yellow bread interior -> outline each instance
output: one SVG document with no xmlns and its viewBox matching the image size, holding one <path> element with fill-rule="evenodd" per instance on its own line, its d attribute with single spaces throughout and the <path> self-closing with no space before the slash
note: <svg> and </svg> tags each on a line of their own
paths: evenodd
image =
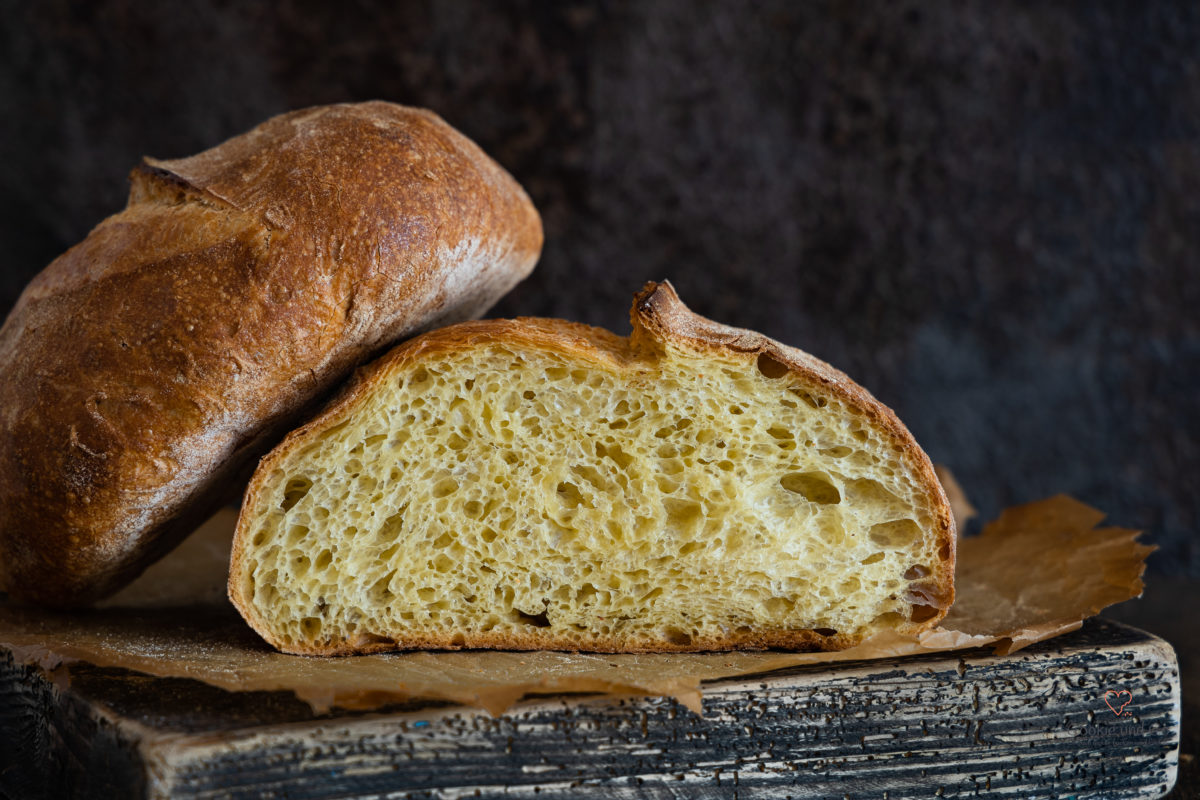
<svg viewBox="0 0 1200 800">
<path fill-rule="evenodd" d="M 296 652 L 340 653 L 416 647 L 495 647 L 600 650 L 684 650 L 755 646 L 844 647 L 881 628 L 909 628 L 942 613 L 936 585 L 952 567 L 952 547 L 936 534 L 940 508 L 894 432 L 830 388 L 783 370 L 776 359 L 672 347 L 641 354 L 579 344 L 566 350 L 539 336 L 482 336 L 388 360 L 357 395 L 293 437 L 260 468 L 239 525 L 230 593 L 253 626 L 277 647 Z"/>
</svg>

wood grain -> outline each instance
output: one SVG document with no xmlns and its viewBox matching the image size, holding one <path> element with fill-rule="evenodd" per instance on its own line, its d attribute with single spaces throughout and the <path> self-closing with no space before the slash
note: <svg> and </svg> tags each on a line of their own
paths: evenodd
<svg viewBox="0 0 1200 800">
<path fill-rule="evenodd" d="M 1091 620 L 1081 630 L 1004 658 L 986 651 L 793 669 L 706 685 L 702 718 L 669 699 L 636 697 L 616 701 L 564 696 L 530 699 L 498 718 L 457 706 L 414 703 L 377 713 L 316 715 L 287 693 L 230 693 L 192 681 L 155 679 L 120 670 L 73 668 L 70 689 L 58 688 L 50 677 L 7 661 L 0 670 L 0 794 L 10 797 L 448 797 L 475 796 L 731 797 L 740 796 L 847 798 L 1008 797 L 1161 797 L 1173 783 L 1178 761 L 1180 701 L 1178 668 L 1170 645 L 1137 629 Z M 1112 704 L 1128 701 L 1120 717 L 1105 704 L 1105 693 L 1124 691 Z"/>
</svg>

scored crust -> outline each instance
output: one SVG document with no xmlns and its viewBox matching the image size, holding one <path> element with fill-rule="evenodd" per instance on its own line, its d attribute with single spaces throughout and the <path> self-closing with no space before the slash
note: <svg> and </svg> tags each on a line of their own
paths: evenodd
<svg viewBox="0 0 1200 800">
<path fill-rule="evenodd" d="M 339 655 L 419 648 L 452 649 L 467 647 L 653 652 L 775 648 L 837 650 L 858 644 L 862 636 L 813 630 L 732 630 L 721 636 L 700 636 L 681 643 L 637 635 L 591 636 L 583 649 L 576 640 L 539 634 L 445 631 L 439 634 L 406 635 L 401 643 L 370 634 L 329 642 L 285 641 L 275 634 L 246 592 L 242 578 L 250 543 L 252 517 L 264 502 L 283 463 L 323 433 L 351 419 L 373 391 L 408 366 L 485 344 L 505 343 L 517 348 L 529 346 L 608 363 L 617 368 L 656 356 L 658 350 L 674 348 L 701 355 L 737 356 L 748 369 L 793 376 L 818 384 L 862 412 L 891 439 L 900 456 L 930 499 L 933 532 L 940 555 L 940 566 L 917 584 L 915 592 L 926 612 L 919 618 L 892 625 L 899 632 L 915 633 L 938 624 L 954 598 L 953 575 L 956 536 L 950 508 L 928 458 L 896 415 L 839 370 L 797 349 L 785 346 L 760 334 L 715 323 L 688 310 L 669 283 L 648 283 L 635 297 L 632 311 L 633 335 L 625 339 L 606 330 L 564 320 L 533 318 L 468 322 L 430 332 L 401 345 L 376 362 L 359 370 L 345 390 L 317 417 L 293 432 L 262 461 L 247 491 L 233 547 L 229 587 L 230 598 L 249 624 L 275 647 L 302 655 Z"/>
<path fill-rule="evenodd" d="M 148 160 L 132 172 L 129 204 L 33 279 L 0 330 L 0 588 L 16 598 L 54 606 L 83 605 L 117 590 L 242 489 L 257 458 L 355 367 L 398 339 L 438 325 L 479 316 L 534 268 L 543 241 L 539 215 L 518 183 L 471 142 L 431 112 L 382 102 L 317 107 L 284 114 L 196 156 L 168 161 Z"/>
</svg>

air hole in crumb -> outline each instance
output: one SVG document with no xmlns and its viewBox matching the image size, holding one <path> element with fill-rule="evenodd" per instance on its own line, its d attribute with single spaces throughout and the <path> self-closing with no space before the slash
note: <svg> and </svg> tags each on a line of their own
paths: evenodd
<svg viewBox="0 0 1200 800">
<path fill-rule="evenodd" d="M 921 604 L 913 605 L 910 617 L 913 622 L 918 623 L 925 622 L 937 616 L 941 610 L 937 607 Z"/>
<path fill-rule="evenodd" d="M 925 577 L 930 574 L 930 570 L 923 565 L 912 565 L 905 573 L 903 577 L 907 580 L 913 580 Z"/>
<path fill-rule="evenodd" d="M 663 502 L 667 516 L 666 523 L 668 529 L 677 532 L 690 532 L 695 530 L 699 525 L 703 517 L 703 510 L 700 504 L 689 500 L 679 500 L 668 497 Z"/>
<path fill-rule="evenodd" d="M 283 545 L 290 547 L 294 547 L 304 540 L 304 537 L 308 535 L 308 528 L 304 525 L 292 525 L 288 530 L 288 536 Z"/>
<path fill-rule="evenodd" d="M 660 587 L 656 587 L 645 594 L 639 599 L 639 602 L 644 604 L 662 595 L 664 590 Z"/>
<path fill-rule="evenodd" d="M 531 390 L 525 390 L 522 395 L 524 399 L 531 400 L 535 398 L 535 393 Z"/>
<path fill-rule="evenodd" d="M 850 480 L 846 485 L 846 491 L 851 500 L 856 502 L 861 501 L 877 507 L 884 507 L 895 508 L 903 505 L 902 500 L 877 481 L 869 479 Z"/>
<path fill-rule="evenodd" d="M 461 633 L 455 633 L 451 639 L 450 644 L 451 647 L 461 647 L 465 645 L 465 635 Z"/>
<path fill-rule="evenodd" d="M 825 637 L 829 637 L 837 635 L 838 631 L 836 629 L 828 628 L 814 628 L 813 632 L 821 636 Z"/>
<path fill-rule="evenodd" d="M 789 370 L 786 365 L 767 353 L 763 353 L 758 356 L 757 364 L 758 370 L 766 377 L 770 379 L 776 379 L 788 374 Z"/>
<path fill-rule="evenodd" d="M 388 603 L 392 600 L 394 596 L 390 588 L 390 582 L 394 577 L 394 573 L 389 573 L 375 582 L 369 591 L 372 598 L 375 602 Z"/>
<path fill-rule="evenodd" d="M 875 552 L 860 562 L 865 565 L 877 563 L 885 558 L 884 552 Z"/>
<path fill-rule="evenodd" d="M 819 397 L 801 389 L 793 387 L 787 390 L 802 400 L 808 405 L 814 409 L 821 408 L 827 405 L 827 401 L 824 397 Z"/>
<path fill-rule="evenodd" d="M 556 495 L 559 501 L 565 508 L 573 509 L 578 507 L 585 501 L 577 485 L 569 482 L 560 482 L 556 488 Z"/>
<path fill-rule="evenodd" d="M 292 508 L 308 493 L 312 486 L 312 481 L 305 476 L 290 478 L 285 487 L 284 494 L 284 498 L 281 504 L 282 511 L 288 511 Z"/>
<path fill-rule="evenodd" d="M 405 508 L 386 518 L 375 534 L 380 543 L 387 544 L 396 540 L 399 536 L 404 526 L 404 513 L 407 508 L 407 503 Z"/>
<path fill-rule="evenodd" d="M 692 642 L 692 637 L 687 633 L 675 627 L 669 627 L 663 630 L 663 636 L 668 643 L 679 646 L 689 646 Z"/>
<path fill-rule="evenodd" d="M 354 645 L 359 647 L 368 645 L 377 644 L 392 646 L 396 644 L 393 638 L 378 634 L 372 633 L 359 633 L 355 639 Z"/>
<path fill-rule="evenodd" d="M 909 547 L 920 537 L 921 531 L 918 525 L 911 519 L 901 519 L 871 526 L 869 533 L 870 540 L 877 545 L 897 549 Z"/>
<path fill-rule="evenodd" d="M 817 473 L 789 473 L 780 478 L 780 484 L 785 490 L 801 495 L 811 502 L 819 504 L 836 504 L 840 502 L 841 498 L 839 491 L 823 476 Z"/>
<path fill-rule="evenodd" d="M 518 621 L 524 624 L 536 627 L 543 628 L 551 626 L 547 614 L 544 610 L 541 614 L 531 615 L 526 613 L 518 609 L 513 609 Z"/>
<path fill-rule="evenodd" d="M 941 594 L 937 586 L 927 582 L 910 584 L 904 596 L 905 601 L 918 605 L 923 605 L 938 606 L 941 599 Z"/>
<path fill-rule="evenodd" d="M 949 560 L 951 553 L 951 546 L 947 543 L 942 545 L 939 549 L 938 554 L 939 559 L 943 561 Z"/>
</svg>

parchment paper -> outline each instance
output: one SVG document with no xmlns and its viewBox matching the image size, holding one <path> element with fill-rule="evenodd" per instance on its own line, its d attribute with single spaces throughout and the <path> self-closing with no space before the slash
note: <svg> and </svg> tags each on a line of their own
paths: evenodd
<svg viewBox="0 0 1200 800">
<path fill-rule="evenodd" d="M 888 634 L 838 653 L 739 652 L 733 653 L 637 655 L 481 651 L 423 652 L 329 659 L 283 655 L 263 644 L 222 597 L 233 512 L 223 512 L 171 557 L 161 562 L 104 608 L 67 615 L 0 602 L 0 641 L 20 663 L 35 663 L 61 677 L 73 662 L 126 668 L 156 676 L 193 678 L 232 691 L 289 690 L 321 714 L 334 707 L 363 710 L 417 698 L 449 701 L 500 713 L 526 694 L 577 692 L 674 696 L 694 711 L 700 712 L 702 681 L 763 672 L 796 665 L 901 656 L 992 645 L 1001 655 L 1074 629 L 1106 606 L 1140 595 L 1145 557 L 1154 549 L 1137 543 L 1137 531 L 1097 526 L 1105 515 L 1069 497 L 1061 496 L 1007 510 L 978 536 L 959 540 L 956 603 L 941 626 L 917 638 Z"/>
</svg>

